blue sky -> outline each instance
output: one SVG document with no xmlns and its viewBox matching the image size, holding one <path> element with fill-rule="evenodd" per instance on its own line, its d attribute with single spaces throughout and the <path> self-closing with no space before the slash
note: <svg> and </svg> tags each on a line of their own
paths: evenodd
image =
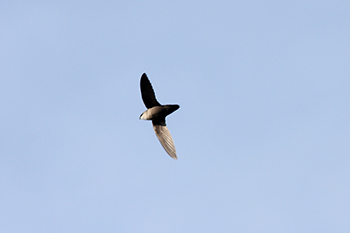
<svg viewBox="0 0 350 233">
<path fill-rule="evenodd" d="M 0 3 L 0 228 L 1 232 L 272 232 L 347 232 L 350 228 L 350 108 L 350 3 L 346 1 L 239 1 L 13 1 Z M 138 120 L 139 116 L 145 109 L 139 91 L 139 79 L 145 71 L 154 87 L 159 102 L 179 104 L 181 108 L 166 119 L 174 140 L 179 160 L 172 160 L 162 148 L 154 133 L 150 122 Z"/>
</svg>

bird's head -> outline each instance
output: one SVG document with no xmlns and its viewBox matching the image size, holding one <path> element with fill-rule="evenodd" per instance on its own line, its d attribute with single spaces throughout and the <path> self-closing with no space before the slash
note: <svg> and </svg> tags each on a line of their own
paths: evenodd
<svg viewBox="0 0 350 233">
<path fill-rule="evenodd" d="M 140 115 L 139 119 L 145 120 L 149 120 L 147 117 L 146 111 L 147 112 L 146 110 L 145 112 L 144 112 Z"/>
</svg>

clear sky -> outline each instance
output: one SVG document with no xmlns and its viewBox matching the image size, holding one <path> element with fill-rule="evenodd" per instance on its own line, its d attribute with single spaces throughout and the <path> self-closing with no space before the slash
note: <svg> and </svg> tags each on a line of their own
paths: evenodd
<svg viewBox="0 0 350 233">
<path fill-rule="evenodd" d="M 4 233 L 91 232 L 257 232 L 261 233 L 348 232 L 350 225 L 350 1 L 324 0 L 272 1 L 242 0 L 234 1 L 1 1 L 0 7 L 0 231 Z M 147 73 L 160 103 L 179 104 L 180 108 L 166 119 L 177 149 L 178 160 L 174 160 L 167 155 L 154 134 L 151 122 L 139 120 L 139 116 L 146 109 L 141 99 L 139 81 L 143 72 Z"/>
</svg>

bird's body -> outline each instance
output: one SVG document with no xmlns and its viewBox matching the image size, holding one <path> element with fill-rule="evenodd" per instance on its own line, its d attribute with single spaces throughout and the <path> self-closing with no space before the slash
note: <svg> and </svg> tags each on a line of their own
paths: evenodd
<svg viewBox="0 0 350 233">
<path fill-rule="evenodd" d="M 146 120 L 150 120 L 158 122 L 158 121 L 162 121 L 168 115 L 175 111 L 179 108 L 179 105 L 162 105 L 160 106 L 155 106 L 151 108 L 146 110 L 140 117 L 140 119 Z"/>
<path fill-rule="evenodd" d="M 153 127 L 157 137 L 163 147 L 166 151 L 172 158 L 177 159 L 176 151 L 173 140 L 169 131 L 166 125 L 165 117 L 178 109 L 180 105 L 161 105 L 156 99 L 154 91 L 150 82 L 145 73 L 141 76 L 140 85 L 142 98 L 144 103 L 147 108 L 147 110 L 140 115 L 140 119 L 147 120 L 152 120 Z"/>
</svg>

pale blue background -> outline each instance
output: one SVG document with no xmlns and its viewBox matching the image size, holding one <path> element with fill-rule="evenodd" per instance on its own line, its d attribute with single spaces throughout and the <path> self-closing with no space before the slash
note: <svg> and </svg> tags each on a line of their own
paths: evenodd
<svg viewBox="0 0 350 233">
<path fill-rule="evenodd" d="M 1 233 L 24 232 L 42 233 L 53 232 L 247 232 L 296 232 L 349 232 L 350 224 L 350 1 L 272 1 L 240 0 L 236 1 L 1 1 L 0 6 L 0 227 Z M 166 119 L 180 157 L 176 162 L 167 155 L 156 138 L 150 122 L 137 120 L 145 108 L 140 96 L 139 80 L 143 71 L 148 74 L 160 103 L 177 103 L 182 107 Z"/>
</svg>

